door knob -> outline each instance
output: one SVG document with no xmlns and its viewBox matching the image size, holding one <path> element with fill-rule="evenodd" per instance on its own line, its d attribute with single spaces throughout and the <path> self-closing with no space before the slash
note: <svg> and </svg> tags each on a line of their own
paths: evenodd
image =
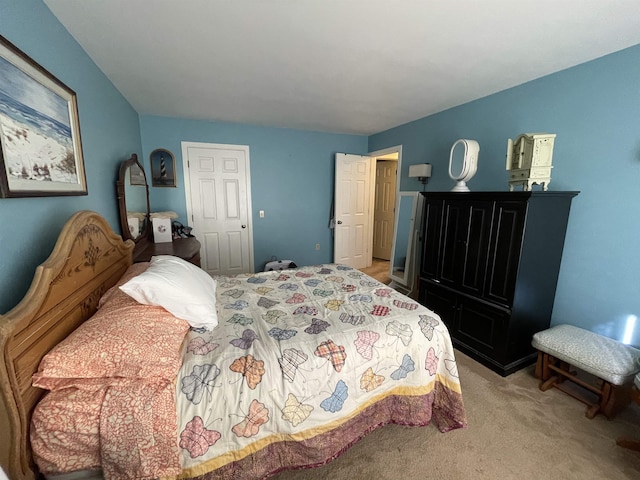
<svg viewBox="0 0 640 480">
<path fill-rule="evenodd" d="M 244 229 L 246 228 L 246 225 L 244 225 L 240 226 Z"/>
<path fill-rule="evenodd" d="M 342 222 L 343 221 L 339 220 L 338 219 L 337 224 L 342 224 Z"/>
</svg>

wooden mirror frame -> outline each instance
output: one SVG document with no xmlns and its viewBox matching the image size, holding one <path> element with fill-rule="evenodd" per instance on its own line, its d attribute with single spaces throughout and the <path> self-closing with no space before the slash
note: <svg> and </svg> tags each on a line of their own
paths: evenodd
<svg viewBox="0 0 640 480">
<path fill-rule="evenodd" d="M 116 184 L 122 234 L 124 240 L 130 239 L 136 243 L 135 251 L 139 251 L 145 248 L 149 236 L 151 231 L 150 220 L 149 186 L 147 180 L 145 171 L 138 159 L 137 154 L 133 153 L 129 159 L 121 163 L 119 170 L 119 175 Z M 125 187 L 127 184 L 127 175 L 130 175 L 132 166 L 137 166 L 144 178 L 144 182 L 146 201 L 146 221 L 139 237 L 134 238 L 130 231 L 127 215 L 127 211 Z"/>
</svg>

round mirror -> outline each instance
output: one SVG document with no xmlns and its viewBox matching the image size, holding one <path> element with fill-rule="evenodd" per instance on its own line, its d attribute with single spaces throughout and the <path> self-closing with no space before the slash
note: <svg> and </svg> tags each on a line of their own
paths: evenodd
<svg viewBox="0 0 640 480">
<path fill-rule="evenodd" d="M 148 233 L 150 208 L 149 201 L 148 186 L 144 169 L 139 162 L 136 153 L 132 155 L 133 156 L 121 164 L 117 184 L 122 233 L 123 238 L 138 241 L 146 237 Z"/>
</svg>

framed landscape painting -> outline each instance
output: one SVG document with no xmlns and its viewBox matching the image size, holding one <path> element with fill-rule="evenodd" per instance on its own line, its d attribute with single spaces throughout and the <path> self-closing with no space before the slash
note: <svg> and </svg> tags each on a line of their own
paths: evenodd
<svg viewBox="0 0 640 480">
<path fill-rule="evenodd" d="M 3 37 L 0 38 L 0 197 L 24 197 L 78 195 L 87 195 L 87 189 L 80 135 L 76 96 L 74 92 Z"/>
</svg>

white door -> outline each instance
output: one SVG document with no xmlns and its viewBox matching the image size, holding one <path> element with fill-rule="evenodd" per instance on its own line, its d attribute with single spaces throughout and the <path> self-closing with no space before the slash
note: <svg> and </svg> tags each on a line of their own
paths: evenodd
<svg viewBox="0 0 640 480">
<path fill-rule="evenodd" d="M 338 153 L 336 157 L 334 215 L 335 220 L 334 243 L 334 262 L 348 265 L 357 268 L 366 268 L 372 264 L 372 223 L 373 215 L 372 200 L 374 182 L 373 173 L 374 158 L 366 156 Z"/>
<path fill-rule="evenodd" d="M 182 142 L 185 185 L 188 216 L 191 220 L 192 232 L 202 244 L 201 255 L 202 269 L 213 275 L 229 275 L 241 273 L 253 272 L 253 244 L 251 222 L 250 178 L 249 169 L 249 147 L 244 146 Z"/>
<path fill-rule="evenodd" d="M 397 161 L 385 160 L 377 160 L 376 165 L 375 198 L 374 202 L 373 247 L 372 256 L 379 259 L 390 260 L 393 241 L 394 223 L 395 214 L 394 216 L 396 189 L 396 175 Z"/>
</svg>

